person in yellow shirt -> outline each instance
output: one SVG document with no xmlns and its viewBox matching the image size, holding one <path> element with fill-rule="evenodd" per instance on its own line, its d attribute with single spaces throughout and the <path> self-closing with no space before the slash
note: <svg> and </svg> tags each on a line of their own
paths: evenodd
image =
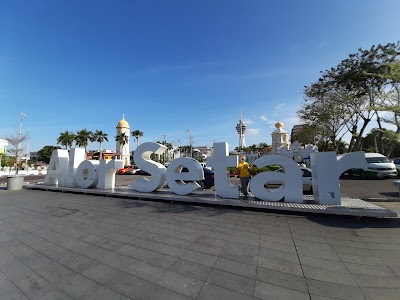
<svg viewBox="0 0 400 300">
<path fill-rule="evenodd" d="M 245 197 L 248 197 L 248 188 L 250 175 L 249 168 L 250 170 L 253 166 L 248 164 L 246 161 L 246 157 L 243 155 L 241 156 L 240 157 L 240 161 L 238 165 L 237 169 L 239 173 L 240 182 L 241 186 L 241 190 Z"/>
</svg>

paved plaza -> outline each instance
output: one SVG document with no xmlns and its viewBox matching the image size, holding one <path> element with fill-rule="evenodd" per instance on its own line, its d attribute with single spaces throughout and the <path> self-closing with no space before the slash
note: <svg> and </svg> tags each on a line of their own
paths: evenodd
<svg viewBox="0 0 400 300">
<path fill-rule="evenodd" d="M 18 191 L 0 190 L 0 299 L 230 299 L 400 299 L 400 219 L 370 219 L 321 215 L 288 215 L 281 213 L 248 211 L 239 209 L 209 207 L 67 193 L 27 190 Z"/>
</svg>

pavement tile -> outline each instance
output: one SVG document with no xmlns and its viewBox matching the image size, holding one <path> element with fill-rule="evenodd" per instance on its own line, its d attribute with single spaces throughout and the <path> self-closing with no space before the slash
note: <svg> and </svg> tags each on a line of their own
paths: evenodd
<svg viewBox="0 0 400 300">
<path fill-rule="evenodd" d="M 216 246 L 214 247 L 219 247 L 223 248 L 227 242 L 227 241 L 220 239 L 218 239 L 206 236 L 201 235 L 196 238 L 195 242 L 200 243 L 207 245 Z"/>
<path fill-rule="evenodd" d="M 112 276 L 109 280 L 104 282 L 104 285 L 113 290 L 125 296 L 129 297 L 133 299 L 149 299 L 149 295 L 150 291 L 156 288 L 156 285 L 140 278 L 123 272 L 119 272 L 116 276 Z M 104 280 L 106 277 L 103 277 Z"/>
<path fill-rule="evenodd" d="M 396 250 L 372 250 L 374 255 L 377 257 L 382 258 L 396 257 L 399 258 L 400 256 L 400 251 Z"/>
<path fill-rule="evenodd" d="M 399 278 L 400 276 L 400 267 L 396 267 L 390 266 L 390 268 Z"/>
<path fill-rule="evenodd" d="M 64 256 L 58 260 L 59 263 L 81 274 L 83 270 L 93 265 L 99 264 L 98 263 L 98 262 L 91 258 L 82 255 L 78 253 L 71 253 L 68 255 Z"/>
<path fill-rule="evenodd" d="M 305 278 L 301 276 L 298 276 L 273 270 L 259 267 L 257 269 L 257 280 L 260 281 L 283 287 L 290 289 L 299 291 L 304 293 L 308 293 L 308 290 Z"/>
<path fill-rule="evenodd" d="M 348 263 L 344 263 L 349 272 L 353 274 L 369 275 L 380 276 L 395 276 L 395 274 L 386 266 L 376 266 L 364 265 Z"/>
<path fill-rule="evenodd" d="M 191 261 L 200 264 L 211 267 L 214 266 L 215 263 L 217 259 L 217 257 L 202 253 L 197 252 L 190 250 L 185 249 L 181 249 L 181 250 L 178 257 L 182 259 Z"/>
<path fill-rule="evenodd" d="M 337 254 L 340 258 L 343 261 L 341 262 L 359 264 L 375 266 L 373 265 L 384 265 L 384 264 L 381 259 L 378 258 L 373 256 L 364 256 L 354 255 L 338 253 Z"/>
<path fill-rule="evenodd" d="M 253 297 L 227 289 L 223 287 L 217 286 L 206 282 L 199 295 L 197 298 L 199 300 L 208 300 L 212 299 L 229 300 L 249 300 L 254 299 Z"/>
<path fill-rule="evenodd" d="M 259 250 L 259 256 L 268 258 L 280 260 L 298 264 L 300 263 L 297 254 L 288 252 L 260 247 Z"/>
<path fill-rule="evenodd" d="M 253 279 L 231 273 L 216 269 L 213 269 L 210 273 L 207 282 L 216 285 L 227 288 L 236 292 L 252 296 L 254 293 L 254 285 L 255 279 Z"/>
<path fill-rule="evenodd" d="M 161 286 L 190 297 L 196 298 L 203 286 L 205 282 L 179 273 L 168 270 L 163 274 L 157 282 L 157 284 Z"/>
<path fill-rule="evenodd" d="M 299 257 L 302 266 L 307 266 L 329 270 L 341 272 L 348 272 L 345 265 L 342 262 L 338 261 L 334 261 L 326 259 L 318 258 L 302 255 L 300 255 Z"/>
<path fill-rule="evenodd" d="M 357 248 L 345 246 L 332 245 L 332 247 L 337 254 L 345 254 L 363 256 L 377 256 L 375 251 L 372 251 L 368 249 L 361 248 Z"/>
<path fill-rule="evenodd" d="M 361 275 L 357 274 L 353 274 L 352 276 L 358 285 L 358 286 L 363 287 L 387 288 L 400 288 L 400 278 L 396 277 L 379 276 Z"/>
<path fill-rule="evenodd" d="M 11 237 L 13 236 L 11 236 L 8 234 L 4 232 L 0 232 L 0 242 L 3 242 L 8 241 L 14 238 Z"/>
<path fill-rule="evenodd" d="M 308 241 L 318 243 L 327 243 L 327 239 L 324 237 L 312 235 L 299 233 L 293 233 L 293 239 L 295 240 Z"/>
<path fill-rule="evenodd" d="M 296 239 L 294 239 L 294 240 L 296 247 L 300 247 L 305 250 L 309 250 L 325 252 L 332 252 L 333 250 L 332 246 L 331 245 L 327 243 L 323 243 L 308 241 Z"/>
<path fill-rule="evenodd" d="M 379 259 L 388 266 L 399 267 L 400 267 L 400 257 L 387 257 L 385 258 L 384 258 Z"/>
<path fill-rule="evenodd" d="M 219 257 L 221 258 L 218 258 L 214 266 L 214 268 L 228 272 L 247 277 L 252 278 L 256 278 L 256 266 L 252 265 L 246 264 L 239 262 L 226 259 Z"/>
<path fill-rule="evenodd" d="M 121 242 L 113 240 L 96 235 L 90 234 L 88 234 L 79 238 L 83 241 L 89 243 L 90 243 L 95 245 L 109 250 L 116 251 L 121 248 L 125 244 Z"/>
<path fill-rule="evenodd" d="M 314 249 L 310 247 L 296 246 L 297 253 L 300 255 L 310 256 L 312 257 L 330 260 L 336 261 L 340 261 L 340 259 L 337 255 L 333 250 L 328 250 Z"/>
<path fill-rule="evenodd" d="M 58 288 L 62 290 L 66 293 L 74 298 L 80 299 L 89 298 L 101 285 L 90 279 L 86 277 L 76 273 L 69 276 L 64 277 L 62 280 L 58 280 L 54 283 Z"/>
<path fill-rule="evenodd" d="M 264 248 L 291 253 L 296 254 L 296 250 L 295 246 L 281 243 L 273 241 L 269 241 L 261 240 L 260 242 L 260 246 Z"/>
<path fill-rule="evenodd" d="M 8 251 L 14 256 L 20 258 L 20 257 L 24 257 L 32 255 L 37 252 L 35 250 L 27 246 L 19 241 L 14 239 L 11 239 L 6 241 L 0 242 L 0 247 L 2 247 Z"/>
<path fill-rule="evenodd" d="M 151 282 L 157 282 L 160 277 L 162 276 L 165 271 L 165 269 L 153 265 L 130 257 L 120 254 L 111 252 L 107 255 L 103 257 L 100 261 L 112 267 L 133 275 L 139 276 L 140 277 Z"/>
<path fill-rule="evenodd" d="M 24 264 L 14 257 L 9 257 L 9 258 L 5 263 L 0 265 L 0 272 L 2 272 L 6 277 L 14 282 L 18 281 L 22 278 L 27 274 L 32 272 L 32 270 Z"/>
<path fill-rule="evenodd" d="M 294 243 L 292 237 L 284 237 L 272 235 L 266 234 L 262 234 L 261 237 L 261 241 L 274 242 L 280 243 L 283 244 L 294 245 Z"/>
<path fill-rule="evenodd" d="M 177 258 L 157 252 L 142 248 L 126 244 L 120 248 L 117 252 L 137 259 L 143 261 L 168 269 L 177 259 Z"/>
<path fill-rule="evenodd" d="M 87 277 L 99 283 L 104 284 L 122 273 L 120 272 L 123 272 L 116 269 L 100 263 L 96 263 L 98 264 L 90 265 L 86 268 L 82 270 L 82 274 Z"/>
<path fill-rule="evenodd" d="M 338 299 L 343 299 L 356 300 L 360 299 L 366 300 L 360 288 L 352 286 L 335 284 L 311 279 L 307 279 L 307 284 L 309 289 L 309 293 L 313 295 L 321 296 Z"/>
<path fill-rule="evenodd" d="M 377 300 L 381 299 L 388 300 L 396 300 L 400 299 L 400 288 L 377 288 L 361 287 L 362 290 L 368 300 Z"/>
<path fill-rule="evenodd" d="M 60 281 L 64 280 L 64 278 L 78 274 L 74 271 L 73 271 L 66 267 L 56 262 L 52 262 L 36 269 L 35 270 L 36 274 L 37 273 L 45 279 L 54 284 Z"/>
<path fill-rule="evenodd" d="M 310 295 L 311 299 L 312 300 L 334 300 L 338 298 L 332 298 L 326 297 L 315 295 Z"/>
<path fill-rule="evenodd" d="M 274 285 L 260 281 L 256 281 L 255 288 L 254 297 L 261 299 L 280 299 L 284 300 L 288 299 L 309 300 L 309 294 L 286 288 L 279 286 Z"/>
<path fill-rule="evenodd" d="M 39 252 L 35 252 L 35 253 L 29 256 L 19 258 L 22 263 L 23 263 L 33 270 L 35 270 L 39 268 L 47 265 L 55 261 L 51 259 Z"/>
<path fill-rule="evenodd" d="M 108 288 L 100 285 L 94 292 L 94 293 L 89 296 L 90 297 L 85 297 L 85 300 L 110 300 L 108 299 L 117 300 L 129 300 L 130 298 Z"/>
<path fill-rule="evenodd" d="M 258 266 L 261 267 L 273 270 L 291 274 L 299 276 L 303 276 L 302 270 L 300 264 L 295 264 L 285 261 L 262 257 L 260 256 L 258 260 Z"/>
<path fill-rule="evenodd" d="M 357 284 L 349 273 L 339 272 L 330 270 L 326 270 L 318 268 L 317 268 L 305 266 L 302 267 L 304 274 L 306 278 L 312 279 L 333 283 L 345 285 L 357 286 Z"/>
<path fill-rule="evenodd" d="M 201 265 L 187 260 L 177 259 L 174 263 L 169 269 L 169 270 L 194 278 L 204 281 L 206 281 L 212 268 L 207 266 Z"/>
<path fill-rule="evenodd" d="M 23 293 L 14 283 L 7 279 L 3 273 L 0 273 L 0 286 L 1 296 L 3 299 L 26 300 L 28 299 Z"/>
<path fill-rule="evenodd" d="M 26 295 L 31 299 L 73 299 L 66 294 L 62 291 L 58 289 L 40 276 L 33 272 L 29 272 L 23 277 L 15 282 L 15 285 Z"/>
</svg>

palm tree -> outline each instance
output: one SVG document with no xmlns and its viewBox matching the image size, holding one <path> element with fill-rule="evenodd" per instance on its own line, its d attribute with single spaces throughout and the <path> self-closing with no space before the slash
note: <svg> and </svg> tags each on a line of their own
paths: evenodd
<svg viewBox="0 0 400 300">
<path fill-rule="evenodd" d="M 137 148 L 138 146 L 138 142 L 139 138 L 143 136 L 143 132 L 142 132 L 139 130 L 135 130 L 131 132 L 131 136 L 132 134 L 133 138 L 134 136 L 137 144 Z"/>
<path fill-rule="evenodd" d="M 93 141 L 93 134 L 92 132 L 87 130 L 88 129 L 83 129 L 79 131 L 78 130 L 75 137 L 75 141 L 77 146 L 85 148 L 85 152 L 86 152 L 86 148 L 88 144 L 89 140 L 92 141 Z"/>
<path fill-rule="evenodd" d="M 105 141 L 109 142 L 108 141 L 108 135 L 107 133 L 103 133 L 101 130 L 97 130 L 93 133 L 92 138 L 92 140 L 98 142 L 99 144 L 99 160 L 103 159 L 102 158 L 102 143 Z"/>
<path fill-rule="evenodd" d="M 129 140 L 129 136 L 125 133 L 122 132 L 122 133 L 117 134 L 115 137 L 115 141 L 119 143 L 120 144 L 120 148 L 126 144 L 127 144 Z M 122 153 L 120 153 L 121 155 L 121 160 L 122 158 Z"/>
<path fill-rule="evenodd" d="M 67 147 L 71 148 L 76 136 L 73 132 L 66 131 L 62 133 L 61 133 L 57 140 L 57 144 L 59 144 L 66 147 L 64 148 L 67 149 Z"/>
</svg>

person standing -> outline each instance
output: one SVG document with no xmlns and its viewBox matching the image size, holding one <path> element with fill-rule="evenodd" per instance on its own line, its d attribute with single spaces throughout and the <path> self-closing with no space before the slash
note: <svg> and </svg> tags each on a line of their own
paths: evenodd
<svg viewBox="0 0 400 300">
<path fill-rule="evenodd" d="M 245 197 L 247 198 L 248 196 L 248 188 L 250 176 L 250 172 L 249 171 L 252 167 L 252 165 L 250 165 L 246 162 L 246 158 L 243 154 L 241 157 L 240 155 L 240 161 L 238 165 L 237 169 L 239 173 L 240 182 L 241 186 L 241 190 Z"/>
</svg>

